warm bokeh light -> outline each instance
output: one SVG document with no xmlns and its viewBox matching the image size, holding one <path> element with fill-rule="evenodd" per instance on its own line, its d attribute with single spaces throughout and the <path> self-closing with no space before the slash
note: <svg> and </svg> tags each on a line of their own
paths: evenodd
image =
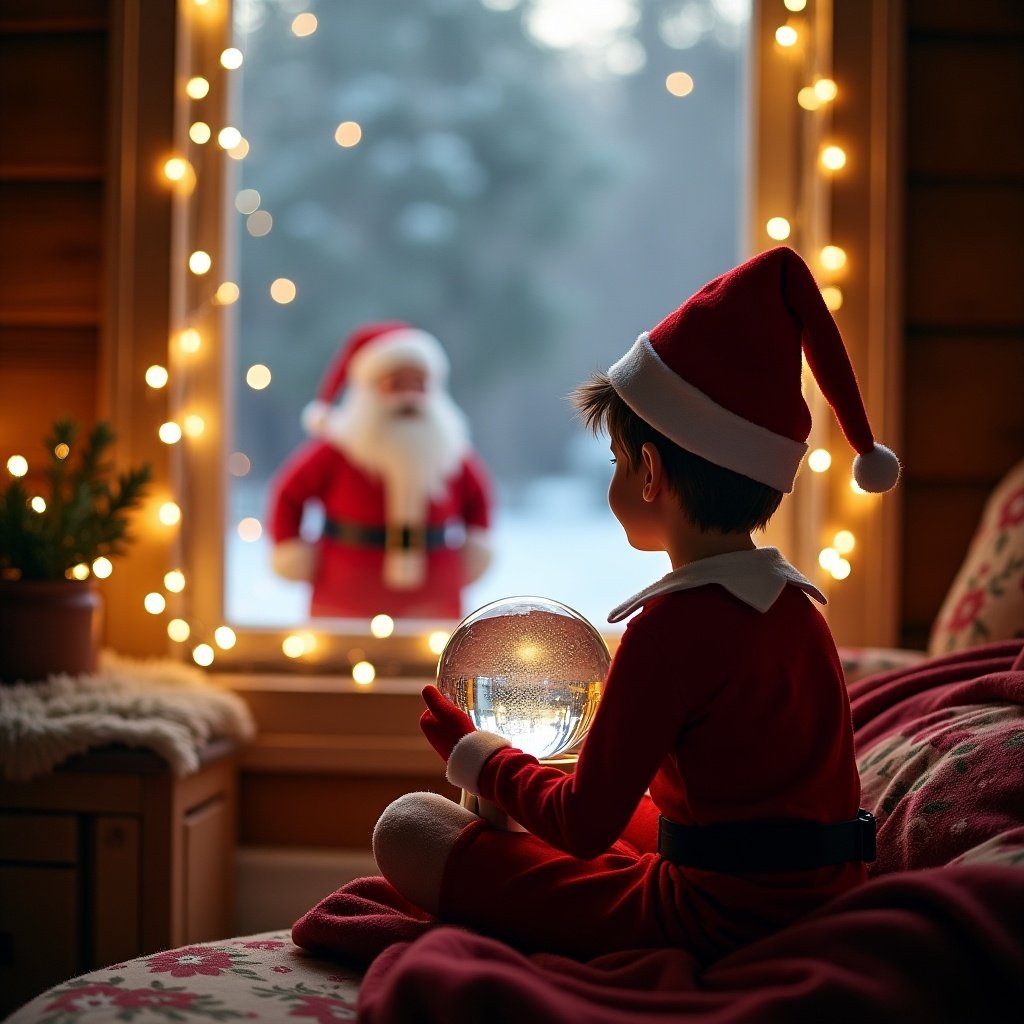
<svg viewBox="0 0 1024 1024">
<path fill-rule="evenodd" d="M 23 477 L 28 471 L 28 462 L 22 455 L 13 455 L 7 459 L 6 467 L 9 473 L 15 477 Z"/>
<path fill-rule="evenodd" d="M 824 548 L 819 552 L 818 561 L 820 567 L 828 572 L 840 557 L 840 553 L 834 548 L 830 546 Z"/>
<path fill-rule="evenodd" d="M 187 328 L 181 332 L 178 338 L 178 345 L 181 352 L 187 354 L 193 354 L 201 349 L 202 342 L 202 338 L 198 330 L 194 328 Z"/>
<path fill-rule="evenodd" d="M 856 545 L 856 540 L 853 533 L 848 530 L 840 530 L 835 535 L 833 539 L 833 547 L 842 555 L 846 555 L 853 551 Z"/>
<path fill-rule="evenodd" d="M 837 557 L 836 561 L 830 566 L 828 570 L 833 578 L 837 580 L 842 580 L 847 578 L 851 572 L 851 566 L 850 562 L 843 558 Z"/>
<path fill-rule="evenodd" d="M 215 655 L 213 648 L 209 644 L 203 643 L 196 646 L 192 652 L 192 656 L 195 663 L 201 667 L 207 667 L 213 663 Z"/>
<path fill-rule="evenodd" d="M 54 454 L 58 460 L 65 460 L 69 455 L 71 450 L 69 444 L 62 442 L 54 447 Z"/>
<path fill-rule="evenodd" d="M 813 472 L 822 473 L 826 471 L 830 468 L 832 460 L 831 454 L 827 449 L 819 448 L 811 451 L 808 457 L 808 466 Z"/>
<path fill-rule="evenodd" d="M 175 569 L 167 572 L 164 576 L 164 586 L 169 592 L 176 593 L 180 593 L 185 589 L 186 583 L 186 579 L 184 574 L 181 570 Z"/>
<path fill-rule="evenodd" d="M 212 131 L 209 125 L 203 121 L 196 121 L 191 124 L 189 128 L 189 137 L 192 142 L 198 145 L 203 145 L 207 143 L 212 136 Z"/>
<path fill-rule="evenodd" d="M 228 650 L 234 647 L 237 641 L 237 637 L 233 629 L 223 625 L 216 628 L 214 632 L 214 639 L 217 646 L 224 650 Z"/>
<path fill-rule="evenodd" d="M 175 157 L 167 160 L 164 165 L 163 171 L 166 178 L 171 181 L 179 181 L 184 178 L 188 170 L 188 165 L 187 161 L 179 157 Z"/>
<path fill-rule="evenodd" d="M 262 535 L 262 525 L 259 520 L 254 517 L 245 517 L 237 524 L 237 532 L 241 540 L 247 543 L 251 543 L 257 541 Z"/>
<path fill-rule="evenodd" d="M 340 146 L 344 148 L 350 148 L 358 145 L 362 137 L 362 128 L 357 122 L 351 121 L 346 121 L 339 124 L 334 134 L 335 141 Z"/>
<path fill-rule="evenodd" d="M 670 73 L 666 78 L 665 85 L 668 92 L 677 97 L 684 97 L 693 92 L 694 86 L 694 81 L 691 75 L 685 72 L 679 71 Z"/>
<path fill-rule="evenodd" d="M 146 384 L 153 389 L 159 389 L 165 387 L 169 379 L 169 374 L 166 368 L 162 366 L 154 364 L 147 368 L 145 375 Z"/>
<path fill-rule="evenodd" d="M 160 425 L 158 432 L 161 441 L 168 445 L 177 443 L 181 440 L 182 434 L 182 430 L 179 424 L 173 421 L 167 421 Z"/>
<path fill-rule="evenodd" d="M 236 194 L 234 204 L 237 211 L 244 215 L 249 215 L 255 212 L 259 208 L 261 201 L 261 195 L 256 189 L 248 188 L 240 191 Z"/>
<path fill-rule="evenodd" d="M 377 638 L 385 638 L 391 635 L 394 630 L 394 621 L 392 617 L 386 614 L 378 614 L 371 619 L 369 627 L 372 635 Z"/>
<path fill-rule="evenodd" d="M 146 594 L 143 602 L 146 611 L 151 614 L 156 615 L 161 614 L 166 608 L 166 598 L 160 593 L 155 591 Z"/>
<path fill-rule="evenodd" d="M 428 648 L 433 654 L 440 655 L 448 641 L 451 633 L 441 630 L 430 632 L 427 641 Z"/>
<path fill-rule="evenodd" d="M 158 511 L 158 517 L 160 522 L 167 526 L 172 526 L 177 524 L 181 519 L 181 509 L 174 501 L 169 501 L 162 504 Z"/>
<path fill-rule="evenodd" d="M 238 300 L 240 293 L 239 287 L 235 282 L 225 281 L 219 285 L 215 294 L 215 300 L 221 305 L 232 305 Z"/>
<path fill-rule="evenodd" d="M 220 63 L 225 69 L 234 70 L 240 67 L 243 63 L 244 57 L 241 51 L 235 47 L 229 47 L 220 53 Z"/>
<path fill-rule="evenodd" d="M 239 145 L 242 140 L 242 134 L 238 129 L 232 126 L 227 126 L 218 132 L 217 137 L 217 142 L 220 147 L 225 150 L 230 150 Z"/>
<path fill-rule="evenodd" d="M 89 566 L 84 563 L 78 563 L 67 571 L 66 575 L 70 578 L 82 581 L 89 577 L 91 571 Z"/>
<path fill-rule="evenodd" d="M 190 254 L 188 261 L 188 265 L 191 272 L 197 275 L 202 275 L 208 272 L 212 266 L 212 259 L 209 254 L 202 250 L 198 250 Z"/>
<path fill-rule="evenodd" d="M 865 495 L 870 493 L 863 488 L 862 488 L 856 480 L 851 477 L 849 483 L 850 489 L 854 494 Z"/>
<path fill-rule="evenodd" d="M 823 103 L 834 101 L 838 93 L 838 88 L 836 84 L 832 79 L 826 78 L 821 78 L 816 80 L 813 87 L 813 91 L 818 100 Z"/>
<path fill-rule="evenodd" d="M 834 312 L 840 309 L 843 303 L 843 292 L 838 286 L 830 285 L 821 288 L 821 294 L 826 306 L 830 311 Z"/>
<path fill-rule="evenodd" d="M 847 157 L 845 151 L 838 145 L 831 144 L 824 147 L 821 152 L 820 157 L 821 164 L 828 170 L 834 171 L 842 169 L 846 165 Z"/>
<path fill-rule="evenodd" d="M 101 555 L 92 562 L 92 572 L 95 577 L 102 579 L 109 578 L 113 571 L 113 563 L 107 558 Z"/>
<path fill-rule="evenodd" d="M 786 9 L 794 13 L 802 11 L 805 9 L 807 0 L 784 0 L 784 5 Z"/>
<path fill-rule="evenodd" d="M 317 30 L 318 24 L 316 16 L 309 12 L 304 12 L 297 15 L 293 20 L 291 24 L 291 30 L 294 35 L 298 37 L 305 37 L 311 35 Z"/>
<path fill-rule="evenodd" d="M 285 304 L 289 303 L 295 299 L 297 290 L 294 282 L 286 278 L 277 278 L 271 283 L 270 290 L 270 294 L 273 300 L 281 304 Z"/>
<path fill-rule="evenodd" d="M 202 435 L 205 431 L 205 421 L 203 417 L 197 414 L 189 414 L 184 417 L 183 425 L 184 432 L 189 436 L 194 438 Z"/>
<path fill-rule="evenodd" d="M 352 666 L 352 679 L 358 684 L 363 685 L 367 685 L 373 682 L 376 676 L 376 671 L 374 666 L 369 661 L 360 661 Z"/>
<path fill-rule="evenodd" d="M 191 632 L 191 628 L 186 620 L 179 618 L 173 618 L 167 624 L 167 634 L 170 639 L 175 642 L 182 643 L 189 638 Z"/>
<path fill-rule="evenodd" d="M 47 506 L 44 497 L 37 495 L 32 497 L 29 504 L 33 511 L 40 515 L 45 511 Z"/>
<path fill-rule="evenodd" d="M 305 646 L 301 636 L 295 634 L 284 637 L 281 645 L 282 651 L 287 657 L 295 659 L 301 657 L 305 652 Z"/>
<path fill-rule="evenodd" d="M 799 90 L 797 97 L 797 101 L 800 107 L 806 110 L 811 111 L 818 109 L 821 105 L 821 101 L 813 87 L 809 86 L 805 86 Z"/>
<path fill-rule="evenodd" d="M 798 35 L 797 31 L 793 26 L 787 25 L 783 25 L 778 28 L 775 33 L 776 42 L 781 46 L 785 48 L 789 48 L 795 45 L 798 40 Z"/>
<path fill-rule="evenodd" d="M 236 160 L 242 160 L 248 155 L 250 148 L 248 141 L 244 137 L 240 137 L 239 141 L 233 146 L 227 149 L 227 153 L 230 158 Z"/>
<path fill-rule="evenodd" d="M 789 238 L 791 231 L 791 226 L 789 221 L 783 217 L 771 217 L 766 224 L 766 232 L 772 239 L 781 241 Z"/>
<path fill-rule="evenodd" d="M 186 93 L 191 99 L 196 100 L 202 99 L 208 95 L 210 88 L 210 84 L 207 79 L 201 76 L 195 76 L 188 81 L 185 88 Z"/>
<path fill-rule="evenodd" d="M 820 253 L 820 261 L 822 266 L 826 269 L 834 271 L 843 268 L 847 261 L 847 256 L 845 252 L 841 247 L 833 245 L 828 245 L 823 247 Z"/>
<path fill-rule="evenodd" d="M 228 456 L 227 463 L 228 470 L 231 475 L 237 477 L 242 477 L 248 474 L 251 469 L 251 461 L 248 456 L 241 452 L 233 452 Z"/>
<path fill-rule="evenodd" d="M 270 369 L 263 364 L 255 364 L 246 371 L 246 382 L 249 387 L 255 390 L 262 390 L 270 385 L 272 377 Z"/>
</svg>

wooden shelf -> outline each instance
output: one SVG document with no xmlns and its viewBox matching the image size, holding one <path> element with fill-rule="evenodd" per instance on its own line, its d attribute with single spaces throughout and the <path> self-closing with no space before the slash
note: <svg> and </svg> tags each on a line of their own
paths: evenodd
<svg viewBox="0 0 1024 1024">
<path fill-rule="evenodd" d="M 36 183 L 40 182 L 83 183 L 102 182 L 106 176 L 104 168 L 100 165 L 76 165 L 4 166 L 0 165 L 0 182 L 11 183 Z"/>
</svg>

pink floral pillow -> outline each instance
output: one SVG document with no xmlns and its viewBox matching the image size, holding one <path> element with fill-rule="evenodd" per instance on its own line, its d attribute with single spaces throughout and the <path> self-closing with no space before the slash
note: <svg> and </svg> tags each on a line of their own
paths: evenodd
<svg viewBox="0 0 1024 1024">
<path fill-rule="evenodd" d="M 929 641 L 928 654 L 937 656 L 996 640 L 1010 639 L 1024 636 L 1024 460 L 1007 474 L 988 500 L 964 562 L 936 618 Z"/>
</svg>

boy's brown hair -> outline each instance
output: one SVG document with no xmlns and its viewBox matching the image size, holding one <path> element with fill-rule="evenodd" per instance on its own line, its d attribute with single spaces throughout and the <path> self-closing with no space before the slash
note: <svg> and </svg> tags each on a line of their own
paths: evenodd
<svg viewBox="0 0 1024 1024">
<path fill-rule="evenodd" d="M 644 443 L 653 442 L 661 456 L 670 490 L 679 498 L 683 512 L 701 531 L 748 532 L 765 527 L 782 500 L 783 492 L 713 463 L 681 447 L 667 438 L 635 413 L 619 395 L 606 374 L 598 373 L 573 391 L 570 398 L 590 430 L 596 434 L 604 430 L 626 456 L 630 468 L 635 469 L 642 465 L 641 449 Z"/>
</svg>

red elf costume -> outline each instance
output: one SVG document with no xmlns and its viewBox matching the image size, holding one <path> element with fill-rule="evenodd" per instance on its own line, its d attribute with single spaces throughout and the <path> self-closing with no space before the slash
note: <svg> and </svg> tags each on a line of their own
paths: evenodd
<svg viewBox="0 0 1024 1024">
<path fill-rule="evenodd" d="M 442 922 L 466 925 L 528 951 L 551 951 L 583 959 L 630 947 L 681 946 L 704 962 L 779 928 L 862 881 L 873 853 L 874 822 L 859 806 L 860 791 L 846 688 L 833 639 L 815 604 L 823 596 L 772 547 L 706 557 L 682 566 L 611 612 L 612 622 L 633 614 L 616 650 L 594 719 L 571 776 L 514 748 L 503 737 L 474 729 L 468 717 L 428 686 L 421 728 L 447 763 L 448 781 L 495 804 L 528 831 L 502 831 L 437 796 L 410 793 L 384 810 L 373 843 L 385 881 L 351 883 L 297 924 L 293 936 L 300 945 L 364 955 L 373 948 L 355 922 L 366 894 L 417 919 L 412 903 Z M 866 491 L 886 491 L 900 475 L 897 457 L 874 441 L 845 345 L 806 264 L 783 246 L 761 254 L 709 283 L 635 344 L 607 373 L 616 392 L 636 414 L 679 446 L 728 469 L 788 493 L 806 448 L 811 419 L 800 388 L 802 351 L 855 451 L 854 477 Z M 436 893 L 417 878 L 434 869 Z"/>
</svg>

